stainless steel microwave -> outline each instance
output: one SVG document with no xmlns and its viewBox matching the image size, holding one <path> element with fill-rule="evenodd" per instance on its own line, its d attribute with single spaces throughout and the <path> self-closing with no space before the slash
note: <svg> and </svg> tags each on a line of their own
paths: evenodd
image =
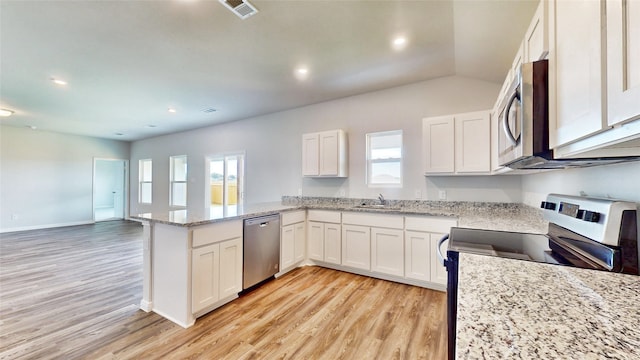
<svg viewBox="0 0 640 360">
<path fill-rule="evenodd" d="M 560 159 L 554 159 L 553 150 L 549 148 L 548 76 L 548 60 L 541 60 L 522 64 L 517 75 L 509 86 L 506 94 L 500 103 L 498 111 L 500 127 L 498 134 L 499 165 L 515 169 L 553 169 L 592 166 L 638 160 L 638 157 L 615 157 Z"/>
</svg>

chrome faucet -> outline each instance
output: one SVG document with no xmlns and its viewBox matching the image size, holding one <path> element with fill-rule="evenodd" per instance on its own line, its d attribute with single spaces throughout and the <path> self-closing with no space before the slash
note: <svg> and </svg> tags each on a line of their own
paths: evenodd
<svg viewBox="0 0 640 360">
<path fill-rule="evenodd" d="M 385 200 L 383 195 L 381 194 L 379 194 L 378 198 L 380 202 L 380 205 L 384 205 L 386 204 L 386 200 Z"/>
</svg>

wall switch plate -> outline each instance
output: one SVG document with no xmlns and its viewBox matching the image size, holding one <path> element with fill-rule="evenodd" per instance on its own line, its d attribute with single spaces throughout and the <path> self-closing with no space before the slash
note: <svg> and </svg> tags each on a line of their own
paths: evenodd
<svg viewBox="0 0 640 360">
<path fill-rule="evenodd" d="M 438 194 L 439 200 L 446 200 L 446 191 L 444 190 L 439 190 Z"/>
<path fill-rule="evenodd" d="M 421 190 L 415 190 L 415 194 L 414 192 L 415 199 L 421 199 L 422 197 Z"/>
<path fill-rule="evenodd" d="M 11 220 L 18 220 L 19 217 L 18 214 L 12 214 L 11 216 Z"/>
</svg>

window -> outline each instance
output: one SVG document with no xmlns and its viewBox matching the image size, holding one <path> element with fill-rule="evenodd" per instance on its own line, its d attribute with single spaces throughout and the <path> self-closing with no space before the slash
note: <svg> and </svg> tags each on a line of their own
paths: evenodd
<svg viewBox="0 0 640 360">
<path fill-rule="evenodd" d="M 139 161 L 139 193 L 138 191 L 139 199 L 139 203 L 144 203 L 148 204 L 152 203 L 152 159 L 143 159 Z"/>
<path fill-rule="evenodd" d="M 185 154 L 180 156 L 170 156 L 170 206 L 175 207 L 187 207 L 187 157 Z"/>
<path fill-rule="evenodd" d="M 232 214 L 237 211 L 237 207 L 242 205 L 243 201 L 244 154 L 228 154 L 209 158 L 209 170 L 210 180 L 209 185 L 211 214 L 215 213 Z"/>
<path fill-rule="evenodd" d="M 367 152 L 367 182 L 369 186 L 402 186 L 402 130 L 366 134 Z"/>
</svg>

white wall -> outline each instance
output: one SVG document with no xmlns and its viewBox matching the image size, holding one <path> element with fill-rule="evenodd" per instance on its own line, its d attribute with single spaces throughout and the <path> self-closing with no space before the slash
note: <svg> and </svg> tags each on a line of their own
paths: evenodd
<svg viewBox="0 0 640 360">
<path fill-rule="evenodd" d="M 538 206 L 548 193 L 559 193 L 571 195 L 579 195 L 583 193 L 589 196 L 621 199 L 640 203 L 640 161 L 621 164 L 578 169 L 559 170 L 523 176 L 522 181 L 523 203 L 533 206 Z"/>
<path fill-rule="evenodd" d="M 129 159 L 130 144 L 125 142 L 39 131 L 34 131 L 30 129 L 0 126 L 0 231 L 4 232 L 9 231 L 69 225 L 92 222 L 93 218 L 92 205 L 93 157 Z"/>
<path fill-rule="evenodd" d="M 137 186 L 131 186 L 131 212 L 166 211 L 168 207 L 168 156 L 185 154 L 189 156 L 189 176 L 188 205 L 195 212 L 206 208 L 205 189 L 206 184 L 205 163 L 206 155 L 240 151 L 246 151 L 246 201 L 250 203 L 277 201 L 284 195 L 297 195 L 300 188 L 305 196 L 338 196 L 343 189 L 346 197 L 376 198 L 379 192 L 389 199 L 414 199 L 416 189 L 420 191 L 423 199 L 437 199 L 438 189 L 445 189 L 449 200 L 506 201 L 520 202 L 520 178 L 516 176 L 500 176 L 489 179 L 444 177 L 427 179 L 423 176 L 421 128 L 421 118 L 426 117 L 488 109 L 493 106 L 499 89 L 497 84 L 461 77 L 451 76 L 341 99 L 230 123 L 133 142 L 131 150 L 131 184 L 137 184 L 138 159 L 153 158 L 153 206 L 137 205 Z M 345 179 L 303 179 L 301 175 L 301 134 L 326 130 L 340 128 L 347 131 L 349 146 L 349 177 Z M 365 133 L 403 129 L 404 151 L 404 186 L 400 188 L 368 188 L 365 183 Z"/>
</svg>

